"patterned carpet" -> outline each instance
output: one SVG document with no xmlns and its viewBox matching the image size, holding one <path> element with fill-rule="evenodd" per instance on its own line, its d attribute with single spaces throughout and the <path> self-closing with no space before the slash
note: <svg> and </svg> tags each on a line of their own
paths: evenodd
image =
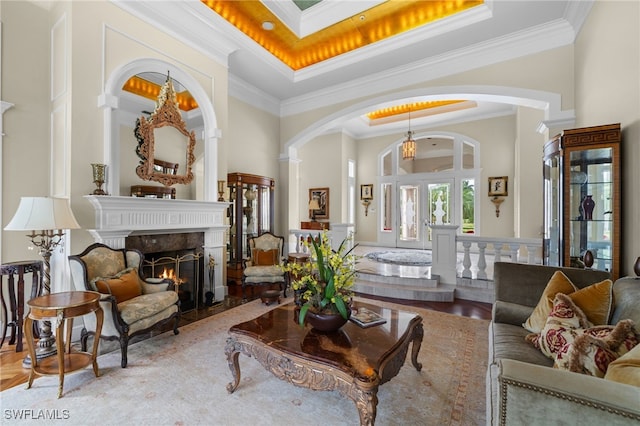
<svg viewBox="0 0 640 426">
<path fill-rule="evenodd" d="M 379 262 L 410 266 L 428 266 L 432 264 L 432 256 L 431 251 L 421 250 L 411 250 L 401 251 L 396 250 L 392 251 L 376 251 L 366 254 L 365 257 L 371 260 Z"/>
<path fill-rule="evenodd" d="M 231 377 L 224 351 L 228 327 L 255 317 L 277 306 L 267 307 L 255 301 L 182 327 L 178 337 L 169 332 L 129 346 L 129 367 L 121 370 L 119 350 L 99 356 L 100 378 L 95 378 L 90 368 L 65 377 L 64 397 L 56 399 L 58 382 L 57 377 L 36 378 L 32 389 L 26 390 L 23 385 L 0 393 L 4 424 L 43 424 L 43 415 L 50 419 L 47 424 L 75 425 L 355 425 L 360 421 L 354 402 L 337 392 L 314 391 L 293 386 L 276 378 L 253 359 L 240 354 L 241 382 L 235 393 L 229 395 L 225 388 Z M 379 388 L 376 425 L 480 425 L 485 423 L 484 381 L 487 361 L 487 332 L 488 322 L 410 307 L 423 317 L 425 334 L 419 357 L 424 369 L 417 373 L 409 358 L 397 376 Z M 355 298 L 384 306 L 407 308 L 388 303 Z"/>
</svg>

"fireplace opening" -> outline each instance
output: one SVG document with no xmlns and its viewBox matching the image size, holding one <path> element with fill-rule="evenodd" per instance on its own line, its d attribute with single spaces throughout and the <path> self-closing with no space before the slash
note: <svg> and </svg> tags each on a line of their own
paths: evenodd
<svg viewBox="0 0 640 426">
<path fill-rule="evenodd" d="M 204 258 L 203 246 L 204 242 L 204 233 L 183 233 L 181 234 L 146 235 L 127 237 L 125 241 L 126 248 L 134 248 L 140 250 L 144 255 L 142 270 L 143 275 L 147 278 L 168 278 L 173 281 L 181 303 L 181 312 L 187 312 L 204 306 L 205 283 Z"/>
</svg>

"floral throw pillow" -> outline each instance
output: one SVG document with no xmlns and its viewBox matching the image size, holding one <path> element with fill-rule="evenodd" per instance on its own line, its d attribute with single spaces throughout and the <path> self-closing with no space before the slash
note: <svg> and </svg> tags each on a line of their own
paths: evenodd
<svg viewBox="0 0 640 426">
<path fill-rule="evenodd" d="M 568 344 L 572 343 L 577 335 L 582 334 L 582 330 L 592 326 L 585 315 L 566 294 L 559 293 L 554 297 L 553 307 L 541 332 L 528 335 L 526 339 L 539 349 L 548 357 L 554 359 L 557 352 Z"/>
<path fill-rule="evenodd" d="M 624 319 L 614 326 L 598 326 L 584 330 L 581 334 L 576 336 L 572 342 L 557 350 L 554 367 L 579 373 L 586 374 L 602 378 L 606 374 L 609 364 L 635 347 L 638 343 L 640 337 L 635 329 L 633 321 Z"/>
</svg>

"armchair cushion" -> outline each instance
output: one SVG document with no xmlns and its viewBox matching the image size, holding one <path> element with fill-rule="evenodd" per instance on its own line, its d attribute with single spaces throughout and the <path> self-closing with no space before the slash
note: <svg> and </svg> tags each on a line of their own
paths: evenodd
<svg viewBox="0 0 640 426">
<path fill-rule="evenodd" d="M 256 248 L 252 250 L 252 266 L 268 266 L 277 265 L 279 262 L 279 253 L 277 248 L 265 250 Z"/>
<path fill-rule="evenodd" d="M 160 292 L 142 295 L 118 304 L 118 309 L 123 320 L 128 324 L 132 324 L 154 315 L 177 303 L 178 299 L 178 294 L 173 291 Z"/>
<path fill-rule="evenodd" d="M 272 265 L 270 266 L 251 266 L 247 267 L 244 271 L 245 281 L 251 283 L 265 282 L 269 282 L 274 283 L 283 281 L 284 273 L 282 269 L 279 265 Z"/>
<path fill-rule="evenodd" d="M 137 268 L 130 268 L 129 272 L 119 274 L 115 277 L 111 278 L 100 278 L 96 279 L 95 283 L 97 290 L 101 293 L 113 295 L 116 299 L 117 303 L 121 303 L 141 295 L 142 291 L 138 274 Z"/>
</svg>

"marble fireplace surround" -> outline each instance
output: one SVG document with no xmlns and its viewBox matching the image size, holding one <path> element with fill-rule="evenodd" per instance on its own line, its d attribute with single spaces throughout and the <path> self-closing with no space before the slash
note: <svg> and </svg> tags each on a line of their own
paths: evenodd
<svg viewBox="0 0 640 426">
<path fill-rule="evenodd" d="M 125 240 L 128 236 L 141 235 L 157 235 L 198 232 L 204 233 L 204 255 L 207 260 L 210 254 L 215 261 L 215 300 L 222 300 L 227 293 L 224 276 L 225 264 L 226 232 L 228 228 L 224 221 L 229 203 L 223 202 L 171 199 L 161 199 L 115 196 L 88 195 L 84 197 L 93 205 L 95 213 L 95 229 L 89 230 L 95 241 L 100 242 L 114 248 L 125 248 Z M 209 276 L 209 262 L 205 259 L 205 276 Z"/>
</svg>

